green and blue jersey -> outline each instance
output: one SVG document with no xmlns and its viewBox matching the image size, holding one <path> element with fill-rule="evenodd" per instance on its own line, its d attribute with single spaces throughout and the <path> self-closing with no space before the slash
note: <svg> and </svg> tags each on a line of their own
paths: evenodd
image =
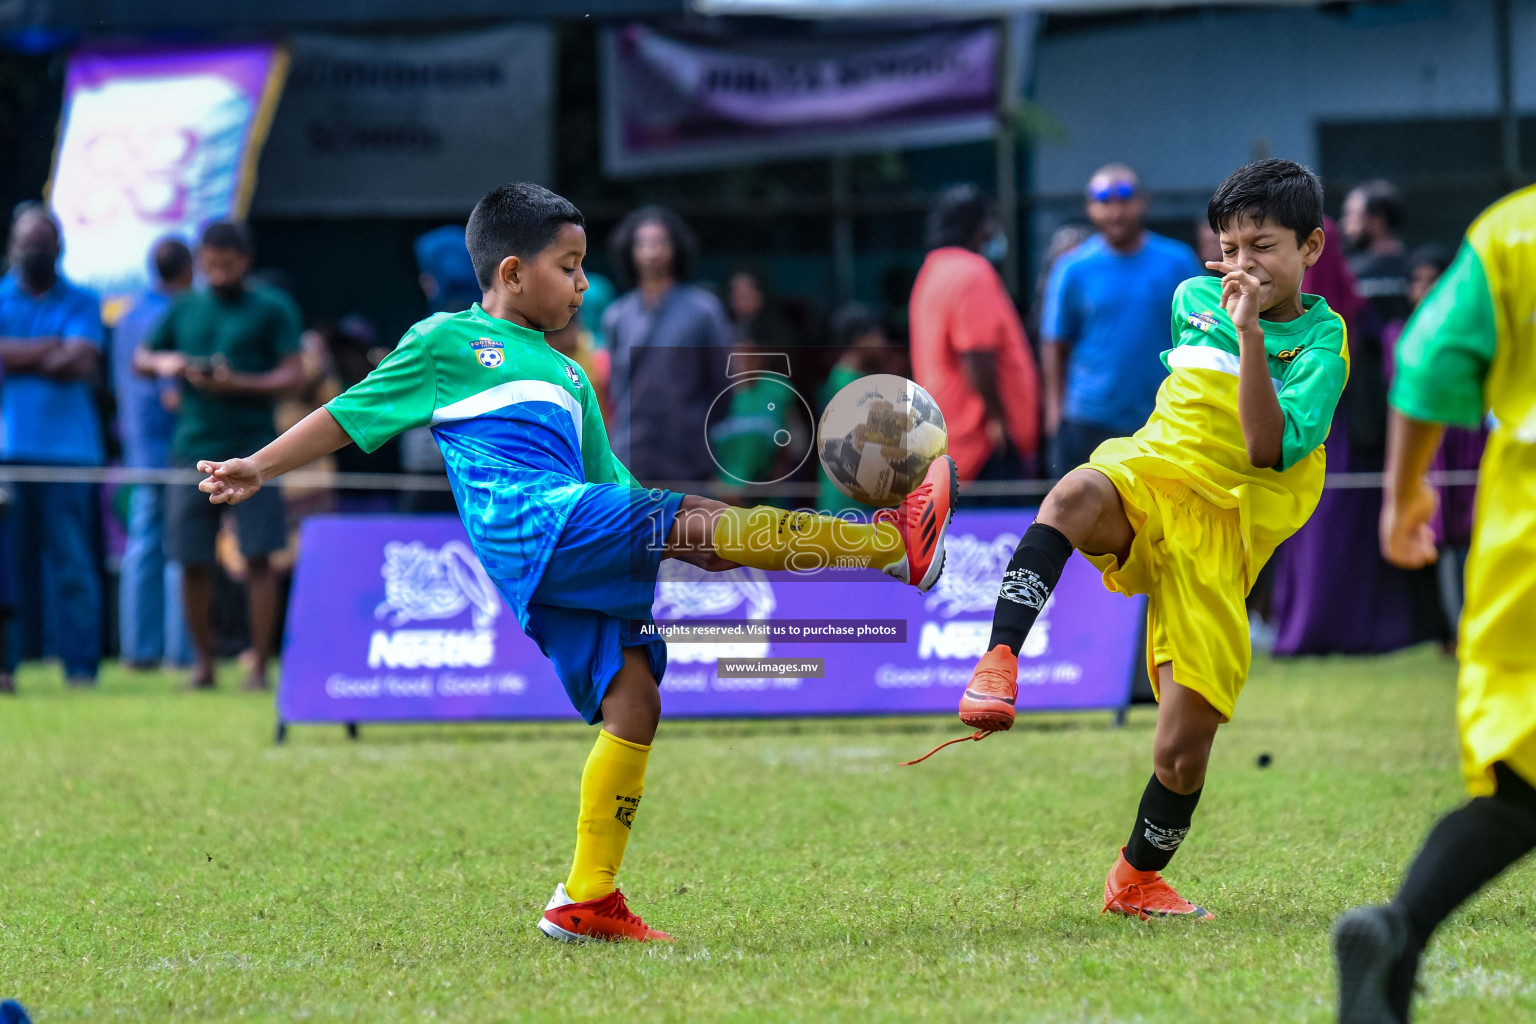
<svg viewBox="0 0 1536 1024">
<path fill-rule="evenodd" d="M 489 315 L 477 303 L 465 312 L 435 315 L 415 325 L 366 378 L 325 406 L 358 447 L 369 452 L 406 430 L 429 425 L 442 451 L 450 483 L 476 554 L 526 626 L 526 607 L 585 484 L 606 483 L 640 486 L 612 452 L 593 388 L 578 364 L 549 347 L 541 333 Z"/>
</svg>

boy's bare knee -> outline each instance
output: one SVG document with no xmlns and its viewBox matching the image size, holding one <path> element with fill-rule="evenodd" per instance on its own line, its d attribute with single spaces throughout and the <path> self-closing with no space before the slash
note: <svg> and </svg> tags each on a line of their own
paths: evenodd
<svg viewBox="0 0 1536 1024">
<path fill-rule="evenodd" d="M 625 648 L 624 664 L 610 684 L 601 706 L 605 727 L 616 736 L 629 742 L 647 745 L 653 740 L 661 716 L 661 699 L 657 682 L 651 670 L 648 658 L 643 648 Z"/>
<path fill-rule="evenodd" d="M 1156 743 L 1154 749 L 1154 770 L 1160 782 L 1175 793 L 1187 795 L 1198 790 L 1203 786 L 1209 759 L 1209 744 L 1202 742 L 1165 742 Z"/>
<path fill-rule="evenodd" d="M 1114 493 L 1113 484 L 1098 471 L 1080 468 L 1070 472 L 1055 484 L 1047 496 L 1045 504 L 1059 508 L 1066 512 L 1095 514 L 1109 495 Z"/>
<path fill-rule="evenodd" d="M 1119 503 L 1118 494 L 1109 479 L 1097 471 L 1079 468 L 1069 473 L 1054 485 L 1042 504 L 1038 520 L 1059 530 L 1077 545 L 1090 538 L 1109 502 Z"/>
</svg>

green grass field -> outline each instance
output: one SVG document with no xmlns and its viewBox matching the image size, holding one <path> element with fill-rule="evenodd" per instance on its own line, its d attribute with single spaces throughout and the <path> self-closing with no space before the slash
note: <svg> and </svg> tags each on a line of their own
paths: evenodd
<svg viewBox="0 0 1536 1024">
<path fill-rule="evenodd" d="M 1152 711 L 1140 708 L 1120 730 L 1103 714 L 1026 719 L 1010 734 L 949 750 L 916 769 L 895 764 L 960 731 L 953 718 L 663 724 L 622 882 L 639 912 L 680 937 L 676 946 L 570 947 L 542 938 L 533 921 L 568 865 L 578 778 L 592 735 L 580 724 L 370 727 L 353 743 L 337 728 L 296 728 L 285 747 L 272 746 L 270 700 L 234 692 L 176 694 L 172 678 L 106 672 L 99 692 L 66 692 L 50 668 L 22 674 L 20 696 L 0 703 L 0 996 L 21 996 L 42 1024 L 64 1021 L 924 1020 L 1094 1022 L 1319 1022 L 1333 1019 L 1328 925 L 1343 908 L 1387 896 L 1433 818 L 1462 798 L 1455 762 L 1452 667 L 1424 649 L 1392 658 L 1257 664 L 1235 722 L 1222 731 L 1194 830 L 1168 876 L 1219 916 L 1216 922 L 1138 922 L 1099 915 L 1103 876 L 1128 827 L 1150 764 Z M 1421 1022 L 1506 1022 L 1536 1015 L 1535 872 L 1515 871 L 1447 926 L 1428 955 Z"/>
</svg>

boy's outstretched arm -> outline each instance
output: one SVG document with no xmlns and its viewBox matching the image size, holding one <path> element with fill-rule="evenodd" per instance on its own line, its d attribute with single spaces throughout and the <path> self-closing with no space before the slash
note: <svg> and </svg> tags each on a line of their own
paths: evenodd
<svg viewBox="0 0 1536 1024">
<path fill-rule="evenodd" d="M 1249 461 L 1257 468 L 1271 468 L 1281 462 L 1284 416 L 1270 375 L 1262 328 L 1259 318 L 1259 281 L 1230 262 L 1207 262 L 1207 268 L 1223 273 L 1221 307 L 1228 312 L 1237 331 L 1240 350 L 1238 396 L 1239 417 Z"/>
<path fill-rule="evenodd" d="M 352 439 L 325 407 L 316 410 L 250 457 L 217 462 L 204 460 L 197 464 L 197 470 L 210 474 L 198 485 L 213 504 L 236 504 L 251 496 L 268 480 L 303 466 L 351 443 Z"/>
</svg>

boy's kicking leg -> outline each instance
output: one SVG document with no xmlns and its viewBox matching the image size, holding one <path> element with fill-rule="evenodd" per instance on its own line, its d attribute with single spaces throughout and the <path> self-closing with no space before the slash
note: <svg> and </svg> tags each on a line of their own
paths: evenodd
<svg viewBox="0 0 1536 1024">
<path fill-rule="evenodd" d="M 1223 718 L 1203 696 L 1175 681 L 1172 663 L 1158 664 L 1159 704 L 1154 749 L 1154 772 L 1144 791 L 1129 839 L 1106 879 L 1104 911 L 1140 917 L 1189 915 L 1208 919 L 1215 915 L 1181 898 L 1160 875 L 1190 830 L 1192 816 L 1201 794 L 1212 743 Z"/>
<path fill-rule="evenodd" d="M 1092 556 L 1113 555 L 1118 566 L 1126 566 L 1136 536 L 1114 482 L 1093 468 L 1079 468 L 1062 479 L 1047 496 L 1036 519 L 1021 540 L 1002 580 L 988 650 L 978 663 L 960 705 L 960 717 L 968 726 L 987 731 L 1007 730 L 1014 723 L 1019 650 L 1061 576 L 1074 548 Z M 1202 695 L 1176 682 L 1171 662 L 1158 665 L 1160 705 L 1154 752 L 1154 772 L 1144 792 L 1132 834 L 1106 881 L 1105 910 L 1141 916 L 1192 915 L 1209 919 L 1212 914 L 1180 898 L 1159 874 L 1185 836 L 1203 784 L 1211 743 L 1223 717 Z"/>
<path fill-rule="evenodd" d="M 1134 535 L 1113 482 L 1096 470 L 1080 468 L 1066 475 L 1048 493 L 1033 524 L 1026 530 L 1004 574 L 994 615 L 991 637 L 960 704 L 960 716 L 965 725 L 990 732 L 1010 729 L 1014 721 L 1019 651 L 1076 548 L 1092 555 L 1113 554 L 1124 564 Z"/>
<path fill-rule="evenodd" d="M 678 558 L 714 572 L 742 565 L 765 570 L 816 571 L 829 568 L 874 568 L 926 592 L 937 583 L 944 566 L 944 539 L 958 495 L 958 471 L 949 455 L 935 460 L 921 484 L 895 509 L 881 511 L 870 524 L 802 511 L 788 511 L 768 506 L 739 509 L 714 500 L 691 495 L 684 498 L 666 540 L 665 557 Z"/>
<path fill-rule="evenodd" d="M 589 939 L 671 940 L 633 914 L 615 883 L 644 787 L 644 775 L 661 708 L 658 680 L 665 667 L 665 646 L 658 641 L 626 647 L 628 627 L 649 617 L 658 563 L 665 557 L 679 558 L 713 571 L 745 565 L 766 569 L 876 568 L 925 590 L 936 583 L 943 566 L 943 541 L 959 485 L 953 461 L 943 456 L 900 508 L 868 525 L 774 508 L 737 509 L 709 499 L 606 485 L 592 485 L 569 518 L 529 608 L 528 630 L 551 660 L 583 718 L 604 723 L 583 772 L 576 849 L 570 874 L 548 903 L 538 927 L 549 937 L 571 941 Z"/>
<path fill-rule="evenodd" d="M 672 941 L 669 934 L 649 927 L 631 911 L 615 884 L 644 788 L 644 776 L 661 709 L 659 690 L 644 648 L 630 647 L 623 650 L 623 666 L 612 680 L 601 703 L 603 727 L 582 772 L 576 846 L 572 867 L 566 882 L 557 888 L 538 926 L 549 937 L 571 941 L 587 938 Z"/>
</svg>

